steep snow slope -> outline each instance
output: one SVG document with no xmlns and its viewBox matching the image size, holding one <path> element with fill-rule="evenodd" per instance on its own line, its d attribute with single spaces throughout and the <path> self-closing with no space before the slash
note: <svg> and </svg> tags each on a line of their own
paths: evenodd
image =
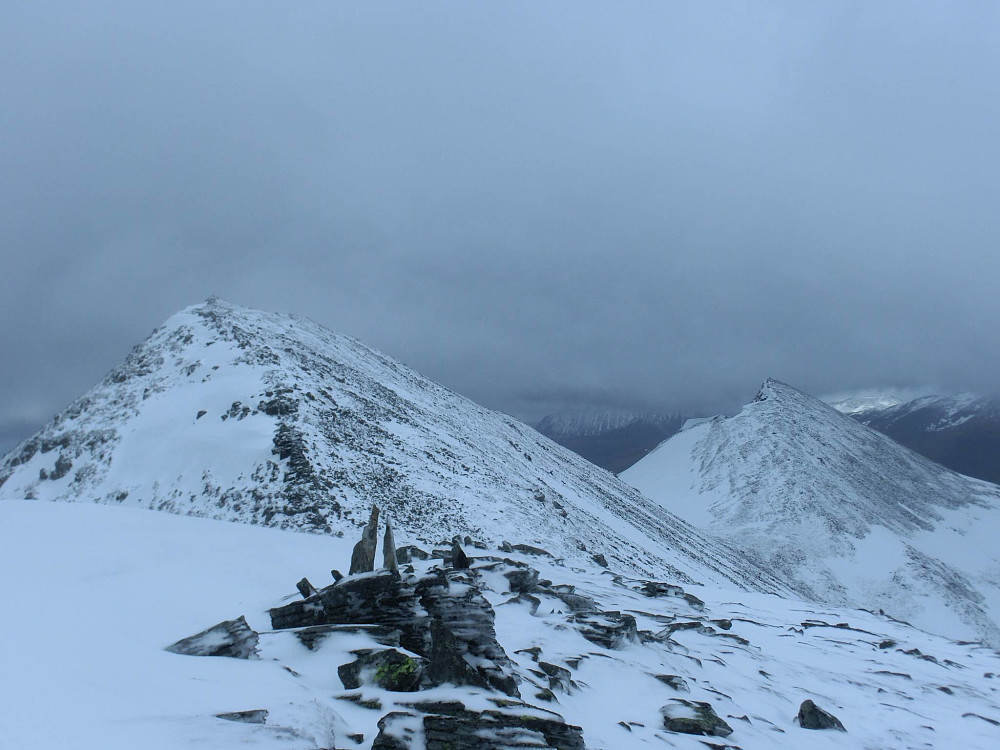
<svg viewBox="0 0 1000 750">
<path fill-rule="evenodd" d="M 596 411 L 558 412 L 547 416 L 537 423 L 536 429 L 554 441 L 613 473 L 618 473 L 629 467 L 665 439 L 678 431 L 686 419 L 682 415 L 662 412 Z"/>
<path fill-rule="evenodd" d="M 1000 398 L 967 395 L 929 396 L 881 408 L 871 408 L 851 415 L 861 423 L 888 435 L 901 444 L 955 471 L 992 482 L 1000 482 Z"/>
<path fill-rule="evenodd" d="M 822 602 L 881 610 L 932 630 L 1000 645 L 1000 547 L 1000 487 L 948 471 L 787 385 L 769 379 L 755 399 L 736 416 L 703 421 L 683 430 L 622 475 L 623 479 L 690 522 L 727 539 L 793 585 L 801 595 Z"/>
<path fill-rule="evenodd" d="M 431 544 L 457 532 L 494 543 L 513 536 L 538 544 L 563 557 L 588 563 L 598 553 L 626 569 L 702 581 L 732 580 L 742 586 L 776 591 L 781 585 L 720 543 L 714 543 L 613 477 L 505 415 L 489 411 L 445 389 L 385 355 L 306 320 L 237 307 L 214 298 L 178 313 L 133 350 L 123 365 L 0 462 L 0 496 L 113 503 L 354 537 L 376 501 L 400 529 Z"/>
<path fill-rule="evenodd" d="M 0 618 L 0 720 L 5 748 L 100 750 L 257 747 L 269 749 L 372 748 L 379 720 L 403 703 L 430 699 L 488 706 L 492 695 L 478 688 L 446 686 L 414 693 L 392 693 L 372 685 L 346 691 L 336 668 L 353 660 L 352 649 L 380 647 L 363 633 L 335 633 L 311 651 L 291 632 L 271 632 L 267 608 L 299 598 L 291 584 L 304 574 L 320 586 L 350 555 L 351 540 L 97 505 L 10 501 L 0 503 L 0 589 L 15 616 Z M 589 750 L 665 747 L 704 750 L 705 742 L 747 750 L 860 748 L 993 750 L 1000 735 L 1000 656 L 983 648 L 958 644 L 865 612 L 820 608 L 764 595 L 695 588 L 704 608 L 675 597 L 650 598 L 633 589 L 631 580 L 523 557 L 545 577 L 596 599 L 602 608 L 633 612 L 643 636 L 610 649 L 584 639 L 567 612 L 546 596 L 535 612 L 506 592 L 506 581 L 476 559 L 473 572 L 496 613 L 496 636 L 513 662 L 523 698 L 580 726 Z M 171 642 L 241 613 L 260 634 L 260 660 L 183 656 L 162 650 Z M 708 702 L 733 731 L 726 739 L 667 732 L 658 709 L 677 699 Z M 802 730 L 792 719 L 806 698 L 838 716 L 848 732 Z M 224 721 L 216 714 L 258 709 L 269 711 L 263 725 Z M 537 683 L 554 684 L 553 702 L 536 702 Z M 673 675 L 676 691 L 653 675 Z M 557 675 L 551 683 L 540 666 Z"/>
</svg>

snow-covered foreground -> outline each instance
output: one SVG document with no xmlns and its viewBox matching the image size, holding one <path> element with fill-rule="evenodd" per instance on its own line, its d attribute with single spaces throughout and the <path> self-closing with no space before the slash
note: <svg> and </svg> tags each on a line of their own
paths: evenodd
<svg viewBox="0 0 1000 750">
<path fill-rule="evenodd" d="M 0 720 L 5 748 L 172 748 L 224 747 L 327 748 L 372 747 L 378 720 L 403 702 L 432 699 L 462 700 L 468 708 L 483 708 L 492 696 L 480 688 L 443 686 L 416 693 L 391 693 L 373 686 L 362 687 L 361 698 L 382 703 L 376 711 L 348 701 L 336 667 L 353 660 L 350 650 L 375 645 L 365 634 L 334 634 L 311 652 L 290 632 L 271 633 L 267 608 L 300 599 L 293 586 L 304 575 L 320 587 L 330 581 L 330 568 L 346 569 L 353 541 L 119 507 L 28 501 L 0 502 L 0 578 L 6 606 L 0 625 Z M 761 594 L 684 587 L 705 602 L 668 595 L 649 597 L 640 592 L 641 583 L 600 569 L 577 570 L 545 557 L 470 550 L 481 590 L 496 611 L 496 634 L 520 680 L 521 698 L 582 727 L 587 748 L 679 747 L 703 750 L 702 742 L 746 748 L 996 748 L 1000 740 L 1000 654 L 980 646 L 958 644 L 863 611 L 831 610 Z M 606 609 L 634 615 L 642 637 L 609 649 L 585 639 L 561 599 L 539 594 L 537 611 L 508 592 L 508 582 L 485 557 L 496 555 L 526 562 L 556 584 L 568 584 Z M 260 660 L 185 656 L 165 652 L 163 646 L 241 613 L 260 634 Z M 733 731 L 728 737 L 697 737 L 665 731 L 660 708 L 677 699 L 708 702 Z M 804 699 L 811 699 L 843 721 L 848 733 L 800 729 L 793 720 Z M 216 713 L 267 708 L 266 725 L 222 721 Z M 543 664 L 569 669 L 554 681 L 538 668 Z M 540 702 L 535 695 L 552 686 L 556 702 Z M 654 675 L 674 676 L 672 683 L 691 692 L 677 692 Z M 417 562 L 418 572 L 441 561 Z"/>
</svg>

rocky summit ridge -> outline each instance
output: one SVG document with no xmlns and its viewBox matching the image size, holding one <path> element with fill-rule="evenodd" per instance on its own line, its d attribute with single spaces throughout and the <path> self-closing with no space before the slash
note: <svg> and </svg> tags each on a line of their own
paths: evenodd
<svg viewBox="0 0 1000 750">
<path fill-rule="evenodd" d="M 782 591 L 782 584 L 724 545 L 710 539 L 617 479 L 509 417 L 484 408 L 423 377 L 414 370 L 348 336 L 337 334 L 305 319 L 244 308 L 213 298 L 176 314 L 133 349 L 121 366 L 0 461 L 0 497 L 111 503 L 318 533 L 354 536 L 376 502 L 403 538 L 435 544 L 445 531 L 497 545 L 508 539 L 536 542 L 559 557 L 591 565 L 596 560 L 648 575 L 668 575 L 681 582 L 713 582 L 765 591 Z"/>
<path fill-rule="evenodd" d="M 808 395 L 776 380 L 767 380 L 754 400 L 735 417 L 704 420 L 688 426 L 622 475 L 625 481 L 703 530 L 726 539 L 793 586 L 799 595 L 815 601 L 878 610 L 934 631 L 1000 646 L 1000 556 L 995 541 L 1000 533 L 1000 487 L 947 470 Z"/>
</svg>

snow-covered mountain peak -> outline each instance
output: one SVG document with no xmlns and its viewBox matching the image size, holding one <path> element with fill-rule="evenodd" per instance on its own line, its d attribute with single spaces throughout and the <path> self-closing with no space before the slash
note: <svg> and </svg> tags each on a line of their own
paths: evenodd
<svg viewBox="0 0 1000 750">
<path fill-rule="evenodd" d="M 1000 487 L 956 474 L 910 451 L 812 397 L 779 381 L 767 380 L 756 397 L 737 416 L 696 424 L 668 440 L 621 477 L 680 516 L 725 538 L 761 560 L 762 565 L 795 582 L 801 594 L 820 600 L 878 609 L 948 631 L 1000 643 L 1000 558 L 991 539 L 1000 531 Z"/>
<path fill-rule="evenodd" d="M 400 537 L 436 544 L 459 533 L 496 545 L 507 538 L 535 543 L 560 557 L 589 564 L 600 555 L 623 569 L 775 590 L 782 586 L 723 545 L 707 538 L 621 482 L 511 418 L 476 405 L 368 346 L 304 319 L 247 309 L 214 298 L 179 312 L 132 350 L 122 365 L 0 462 L 0 497 L 107 502 L 300 530 L 355 535 L 374 501 L 391 517 Z"/>
</svg>

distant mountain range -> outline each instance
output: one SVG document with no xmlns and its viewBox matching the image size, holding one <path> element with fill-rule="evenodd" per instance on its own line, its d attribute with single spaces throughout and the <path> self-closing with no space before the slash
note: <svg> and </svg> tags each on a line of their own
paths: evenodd
<svg viewBox="0 0 1000 750">
<path fill-rule="evenodd" d="M 661 442 L 677 432 L 688 418 L 684 415 L 670 412 L 642 412 L 611 410 L 577 410 L 560 412 L 546 416 L 534 426 L 539 432 L 597 465 L 615 474 L 619 473 L 636 462 Z"/>
<path fill-rule="evenodd" d="M 959 633 L 1000 647 L 1000 486 L 963 476 L 932 462 L 810 396 L 780 382 L 768 380 L 753 402 L 732 418 L 719 417 L 693 422 L 621 475 L 625 481 L 697 527 L 726 540 L 792 585 L 801 596 L 826 603 L 878 610 L 938 632 Z"/>
<path fill-rule="evenodd" d="M 928 396 L 905 402 L 883 399 L 834 403 L 834 407 L 864 424 L 889 436 L 901 444 L 949 468 L 964 474 L 1000 484 L 1000 397 L 954 396 Z"/>
<path fill-rule="evenodd" d="M 941 465 L 963 474 L 995 483 L 1000 483 L 1000 398 L 965 395 L 943 396 L 925 396 L 908 402 L 890 395 L 867 397 L 854 397 L 831 403 L 832 407 Z M 696 415 L 667 412 L 639 412 L 623 410 L 568 410 L 546 416 L 534 426 L 539 432 L 608 471 L 618 474 L 630 467 L 662 442 L 680 430 L 687 418 Z"/>
</svg>

